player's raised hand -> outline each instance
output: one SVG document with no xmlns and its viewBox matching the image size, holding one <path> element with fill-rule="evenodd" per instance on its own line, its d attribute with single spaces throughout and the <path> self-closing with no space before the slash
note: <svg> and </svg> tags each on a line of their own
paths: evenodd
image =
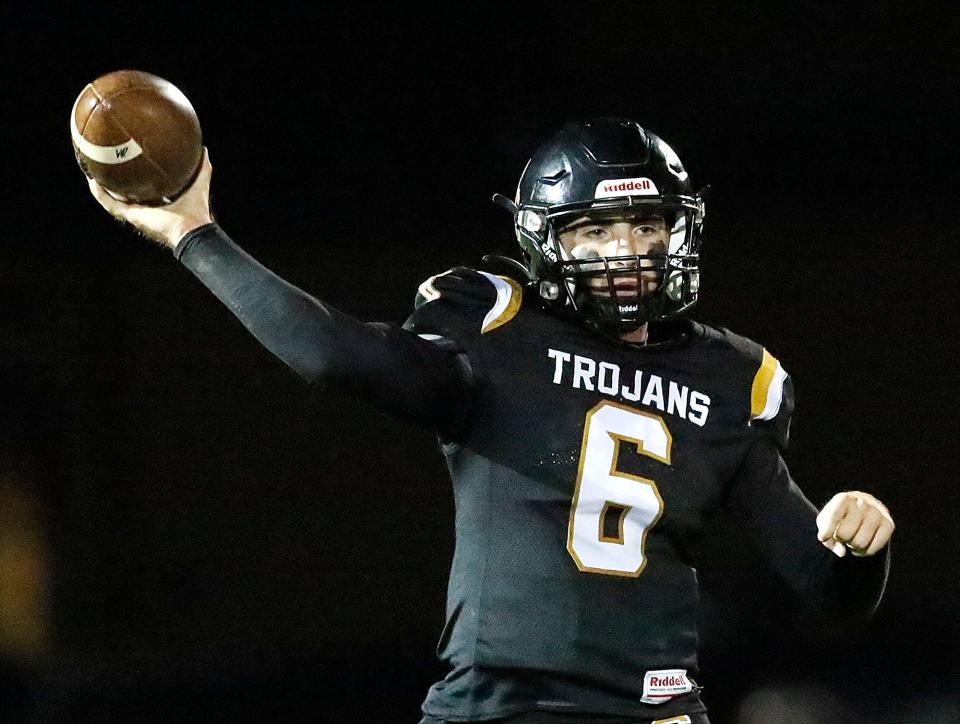
<svg viewBox="0 0 960 724">
<path fill-rule="evenodd" d="M 89 179 L 89 187 L 95 199 L 113 216 L 130 224 L 146 236 L 168 247 L 174 247 L 186 233 L 213 220 L 210 210 L 210 186 L 212 170 L 208 152 L 205 147 L 200 171 L 191 186 L 170 204 L 159 206 L 149 206 L 127 203 L 117 200 L 93 179 Z"/>
<path fill-rule="evenodd" d="M 822 509 L 817 516 L 818 538 L 823 545 L 840 557 L 844 556 L 848 549 L 855 555 L 860 556 L 874 555 L 888 542 L 895 528 L 894 523 L 886 506 L 870 494 L 858 491 L 847 491 L 836 494 Z"/>
</svg>

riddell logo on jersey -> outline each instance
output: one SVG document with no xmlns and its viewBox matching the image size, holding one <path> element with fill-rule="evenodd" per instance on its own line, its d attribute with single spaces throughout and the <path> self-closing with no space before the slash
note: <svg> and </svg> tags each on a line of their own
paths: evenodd
<svg viewBox="0 0 960 724">
<path fill-rule="evenodd" d="M 671 675 L 669 676 L 650 676 L 650 686 L 685 686 L 686 684 L 685 677 Z"/>
<path fill-rule="evenodd" d="M 642 702 L 650 704 L 660 704 L 677 697 L 685 695 L 693 691 L 695 685 L 687 676 L 686 670 L 682 669 L 647 671 L 644 676 Z"/>
<path fill-rule="evenodd" d="M 658 195 L 659 191 L 653 181 L 645 177 L 640 178 L 603 180 L 596 186 L 595 198 L 606 198 L 636 195 Z"/>
</svg>

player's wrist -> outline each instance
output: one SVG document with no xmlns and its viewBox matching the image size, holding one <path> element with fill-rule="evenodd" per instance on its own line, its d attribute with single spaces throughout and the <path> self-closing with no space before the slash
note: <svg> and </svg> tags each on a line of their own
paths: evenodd
<svg viewBox="0 0 960 724">
<path fill-rule="evenodd" d="M 165 236 L 164 243 L 174 251 L 184 238 L 191 233 L 202 227 L 213 223 L 213 219 L 209 216 L 201 218 L 201 216 L 183 220 L 172 227 Z"/>
<path fill-rule="evenodd" d="M 196 239 L 207 236 L 206 231 L 212 228 L 218 228 L 214 219 L 202 224 L 197 225 L 185 232 L 169 246 L 176 259 L 180 260 L 183 255 Z"/>
</svg>

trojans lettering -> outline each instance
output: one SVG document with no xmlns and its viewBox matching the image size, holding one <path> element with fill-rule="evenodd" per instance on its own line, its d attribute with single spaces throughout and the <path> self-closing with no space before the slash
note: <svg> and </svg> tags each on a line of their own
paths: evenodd
<svg viewBox="0 0 960 724">
<path fill-rule="evenodd" d="M 677 416 L 701 427 L 706 423 L 711 400 L 708 395 L 653 374 L 645 374 L 642 370 L 625 371 L 618 365 L 550 348 L 546 354 L 555 362 L 553 384 L 571 384 L 574 388 L 597 392 L 654 408 L 664 413 Z"/>
</svg>

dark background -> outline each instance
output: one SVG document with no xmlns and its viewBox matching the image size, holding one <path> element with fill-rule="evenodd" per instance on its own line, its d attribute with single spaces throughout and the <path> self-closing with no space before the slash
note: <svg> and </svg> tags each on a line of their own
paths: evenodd
<svg viewBox="0 0 960 724">
<path fill-rule="evenodd" d="M 0 469 L 4 487 L 24 501 L 43 631 L 26 654 L 6 651 L 0 677 L 0 711 L 9 719 L 239 719 L 413 722 L 428 685 L 444 673 L 432 655 L 442 622 L 445 579 L 453 546 L 452 497 L 433 438 L 336 395 L 318 396 L 260 346 L 170 254 L 121 227 L 95 205 L 71 154 L 67 113 L 87 81 L 119 67 L 147 70 L 175 82 L 193 100 L 214 163 L 214 207 L 223 226 L 252 254 L 290 281 L 362 319 L 403 322 L 418 282 L 457 263 L 477 264 L 483 252 L 514 253 L 508 216 L 488 202 L 494 190 L 511 195 L 526 160 L 541 139 L 570 118 L 617 114 L 635 118 L 676 147 L 696 182 L 713 185 L 706 230 L 703 301 L 695 316 L 762 341 L 793 375 L 799 397 L 791 469 L 818 507 L 839 489 L 864 489 L 887 502 L 897 523 L 888 593 L 870 625 L 838 631 L 804 618 L 746 541 L 720 519 L 703 557 L 702 678 L 714 721 L 945 721 L 957 715 L 958 580 L 957 405 L 957 137 L 960 15 L 911 3 L 739 3 L 734 6 L 610 1 L 572 3 L 475 3 L 422 12 L 412 6 L 295 9 L 278 3 L 218 10 L 118 4 L 113 12 L 78 3 L 54 11 L 2 4 L 4 174 L 0 255 Z"/>
</svg>

